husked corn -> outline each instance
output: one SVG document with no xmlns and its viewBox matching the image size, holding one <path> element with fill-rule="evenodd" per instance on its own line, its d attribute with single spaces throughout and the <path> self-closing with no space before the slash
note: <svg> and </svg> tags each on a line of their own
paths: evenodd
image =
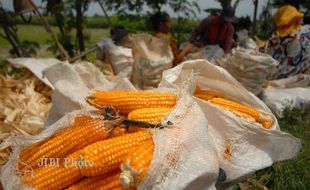
<svg viewBox="0 0 310 190">
<path fill-rule="evenodd" d="M 111 132 L 111 128 L 107 126 L 106 121 L 99 119 L 88 117 L 81 116 L 83 117 L 77 117 L 72 125 L 57 133 L 50 138 L 43 140 L 43 143 L 38 145 L 34 144 L 21 153 L 20 162 L 25 164 L 19 164 L 19 169 L 21 169 L 27 165 L 33 168 L 37 168 L 41 158 L 61 158 L 65 157 L 69 154 L 97 141 L 103 140 L 109 137 Z"/>
<path fill-rule="evenodd" d="M 151 163 L 153 156 L 154 149 L 154 145 L 152 140 L 150 140 L 146 143 L 141 145 L 136 149 L 132 152 L 131 152 L 126 156 L 121 165 L 121 168 L 122 172 L 120 177 L 121 183 L 125 188 L 133 187 L 137 187 L 141 182 L 146 175 Z"/>
<path fill-rule="evenodd" d="M 42 167 L 35 170 L 34 171 L 33 176 L 32 173 L 31 173 L 27 175 L 22 178 L 23 182 L 27 185 L 33 187 L 37 190 L 60 190 L 70 186 L 82 178 L 82 176 L 79 171 L 79 167 L 75 167 L 60 165 L 50 166 L 52 165 L 47 165 Z"/>
<path fill-rule="evenodd" d="M 177 96 L 172 93 L 153 92 L 135 91 L 98 91 L 93 94 L 87 98 L 87 102 L 93 106 L 100 109 L 104 108 L 106 106 L 113 106 L 117 110 L 118 110 L 120 114 L 127 114 L 132 111 L 136 109 L 147 108 L 152 108 L 171 107 L 175 106 L 177 100 Z"/>
<path fill-rule="evenodd" d="M 110 190 L 121 187 L 120 181 L 119 179 L 120 175 L 120 171 L 119 170 L 115 170 L 106 174 L 87 178 L 82 180 L 75 184 L 74 184 L 67 189 L 70 190 L 95 190 L 93 189 L 99 190 L 97 189 L 106 190 Z"/>
<path fill-rule="evenodd" d="M 126 155 L 133 150 L 139 145 L 151 139 L 151 135 L 146 131 L 140 131 L 138 132 L 124 135 L 97 142 L 87 146 L 67 157 L 71 158 L 73 154 L 75 157 L 79 156 L 90 163 L 80 168 L 80 170 L 83 176 L 94 176 L 104 174 L 119 168 L 121 162 Z"/>
</svg>

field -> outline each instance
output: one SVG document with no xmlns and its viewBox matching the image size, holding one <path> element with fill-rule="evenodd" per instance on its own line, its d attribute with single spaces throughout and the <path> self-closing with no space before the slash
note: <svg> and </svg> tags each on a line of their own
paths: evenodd
<svg viewBox="0 0 310 190">
<path fill-rule="evenodd" d="M 297 190 L 303 190 L 310 189 L 310 134 L 310 105 L 307 108 L 294 110 L 288 109 L 286 110 L 284 119 L 279 119 L 280 126 L 284 132 L 285 131 L 301 139 L 302 143 L 302 148 L 297 157 L 291 160 L 279 162 L 270 167 L 258 172 L 249 180 L 239 185 L 234 186 L 233 189 L 264 189 L 265 186 L 269 189 L 280 190 L 284 189 Z M 48 41 L 51 40 L 50 36 L 45 32 L 44 28 L 38 25 L 18 25 L 18 32 L 21 40 L 30 40 L 38 42 L 41 48 L 37 53 L 37 57 L 54 57 L 52 53 L 46 49 L 51 45 Z M 100 28 L 91 28 L 85 30 L 86 34 L 91 38 L 87 41 L 86 46 L 89 47 L 93 46 L 100 38 L 109 36 L 109 30 Z M 3 60 L 9 57 L 10 44 L 4 39 L 0 37 L 0 60 Z M 94 59 L 94 54 L 87 57 L 91 60 Z M 94 25 L 96 22 L 100 23 L 100 19 L 92 21 Z M 53 27 L 53 31 L 57 32 L 57 28 Z"/>
<path fill-rule="evenodd" d="M 53 56 L 52 52 L 48 51 L 47 50 L 47 49 L 50 45 L 49 41 L 51 41 L 52 40 L 50 36 L 42 26 L 36 25 L 18 25 L 18 33 L 21 41 L 28 40 L 35 41 L 39 43 L 40 45 L 40 49 L 37 53 L 37 57 L 53 57 Z M 99 40 L 104 37 L 110 36 L 109 35 L 109 30 L 105 29 L 96 29 L 90 28 L 92 29 L 86 29 L 85 32 L 90 38 L 86 43 L 86 47 L 90 47 L 94 45 Z M 11 47 L 8 41 L 0 37 L 0 61 L 2 58 L 2 60 L 10 56 L 9 54 L 9 50 Z M 57 33 L 58 31 L 57 27 L 52 27 L 52 30 Z M 90 55 L 90 58 L 94 57 L 94 55 Z M 2 28 L 0 28 L 0 32 L 2 32 Z"/>
</svg>

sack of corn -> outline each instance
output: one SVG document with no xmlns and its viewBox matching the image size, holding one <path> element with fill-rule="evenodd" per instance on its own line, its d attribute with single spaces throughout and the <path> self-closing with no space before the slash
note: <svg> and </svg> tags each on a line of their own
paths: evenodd
<svg viewBox="0 0 310 190">
<path fill-rule="evenodd" d="M 133 62 L 132 78 L 131 80 L 135 87 L 142 89 L 149 89 L 156 88 L 160 82 L 162 75 L 163 71 L 172 67 L 173 58 L 173 54 L 171 49 L 168 43 L 153 36 L 148 34 L 138 34 L 134 35 L 129 36 L 132 47 L 134 63 Z"/>
<path fill-rule="evenodd" d="M 119 75 L 130 78 L 132 71 L 133 59 L 132 50 L 129 48 L 124 47 L 115 45 L 111 38 L 103 38 L 97 43 L 98 49 L 96 53 L 97 59 L 101 60 L 104 63 L 101 63 L 107 65 L 111 65 L 113 72 L 114 75 Z"/>
<path fill-rule="evenodd" d="M 213 65 L 207 61 L 203 60 L 194 60 L 185 62 L 174 68 L 164 72 L 160 87 L 171 87 L 181 84 L 194 72 L 197 82 L 197 86 L 193 95 L 208 119 L 208 133 L 210 141 L 217 152 L 220 165 L 225 171 L 227 175 L 226 182 L 231 182 L 248 176 L 256 171 L 272 165 L 272 162 L 293 158 L 300 149 L 300 140 L 280 130 L 277 120 L 270 110 L 264 103 L 251 93 L 249 92 L 223 68 Z"/>
<path fill-rule="evenodd" d="M 216 59 L 217 60 L 222 57 L 225 56 L 225 52 L 224 51 L 220 46 L 216 45 L 207 45 L 197 50 L 196 52 L 190 53 L 185 57 L 185 60 L 203 59 L 205 59 L 212 63 L 216 63 Z"/>
<path fill-rule="evenodd" d="M 67 189 L 137 189 L 214 189 L 219 175 L 219 169 L 217 156 L 209 143 L 208 130 L 208 122 L 204 113 L 191 95 L 194 88 L 194 83 L 188 83 L 181 92 L 174 88 L 166 89 L 162 88 L 152 92 L 122 90 L 100 91 L 94 91 L 85 99 L 89 104 L 98 109 L 93 111 L 75 111 L 67 114 L 55 123 L 36 136 L 18 136 L 13 138 L 14 144 L 14 151 L 9 161 L 2 170 L 1 177 L 5 189 L 24 189 L 29 188 L 49 190 Z"/>
<path fill-rule="evenodd" d="M 225 69 L 236 79 L 249 91 L 256 95 L 260 93 L 263 89 L 262 86 L 264 82 L 269 80 L 273 78 L 273 75 L 277 72 L 277 68 L 278 62 L 269 55 L 268 54 L 264 54 L 254 50 L 238 48 L 233 50 L 232 55 L 229 56 L 222 59 L 217 60 L 217 64 Z"/>
<path fill-rule="evenodd" d="M 299 75 L 292 76 L 285 79 L 281 79 L 277 80 L 269 81 L 265 84 L 264 90 L 262 94 L 262 99 L 270 109 L 280 117 L 283 117 L 283 112 L 286 107 L 295 108 L 301 108 L 310 104 L 310 74 L 297 74 Z"/>
</svg>

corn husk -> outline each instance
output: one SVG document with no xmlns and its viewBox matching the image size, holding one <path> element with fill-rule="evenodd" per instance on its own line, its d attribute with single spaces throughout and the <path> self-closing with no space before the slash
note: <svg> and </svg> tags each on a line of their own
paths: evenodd
<svg viewBox="0 0 310 190">
<path fill-rule="evenodd" d="M 33 74 L 26 70 L 21 77 L 20 74 L 6 75 L 0 75 L 0 143 L 1 141 L 0 150 L 0 167 L 5 164 L 12 150 L 12 146 L 11 137 L 18 134 L 29 135 L 35 135 L 42 131 L 49 110 L 51 106 L 50 93 L 51 95 L 51 89 L 34 76 Z"/>
</svg>

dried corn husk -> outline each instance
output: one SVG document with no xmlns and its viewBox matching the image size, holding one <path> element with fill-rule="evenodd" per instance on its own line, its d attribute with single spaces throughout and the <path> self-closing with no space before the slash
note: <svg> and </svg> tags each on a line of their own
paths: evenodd
<svg viewBox="0 0 310 190">
<path fill-rule="evenodd" d="M 0 143 L 1 141 L 0 150 L 0 167 L 5 164 L 11 151 L 11 146 L 12 144 L 10 138 L 15 135 L 19 134 L 30 135 L 38 134 L 43 128 L 49 110 L 51 106 L 50 93 L 51 95 L 51 89 L 34 76 L 30 71 L 25 71 L 22 76 L 20 74 L 6 75 L 0 75 Z"/>
</svg>

